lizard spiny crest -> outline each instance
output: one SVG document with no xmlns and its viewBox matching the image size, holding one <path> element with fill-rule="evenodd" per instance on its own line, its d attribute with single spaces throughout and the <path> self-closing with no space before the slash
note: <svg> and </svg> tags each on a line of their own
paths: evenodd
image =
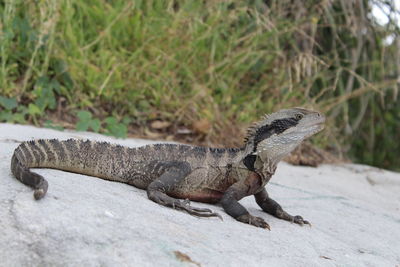
<svg viewBox="0 0 400 267">
<path fill-rule="evenodd" d="M 268 120 L 269 114 L 265 114 L 260 121 L 254 123 L 247 129 L 247 133 L 244 139 L 245 144 L 246 143 L 250 140 L 255 136 L 257 131 L 263 126 L 264 126 L 267 120 Z"/>
</svg>

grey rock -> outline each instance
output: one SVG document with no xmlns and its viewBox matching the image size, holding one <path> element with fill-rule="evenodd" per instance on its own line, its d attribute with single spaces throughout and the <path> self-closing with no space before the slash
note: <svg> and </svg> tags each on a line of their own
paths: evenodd
<svg viewBox="0 0 400 267">
<path fill-rule="evenodd" d="M 131 139 L 121 140 L 90 133 L 63 132 L 20 125 L 0 124 L 0 266 L 198 266 L 254 266 L 394 266 L 400 263 L 400 174 L 367 166 L 351 164 L 337 165 L 324 165 L 317 168 L 292 166 L 281 162 L 269 186 L 270 194 L 288 210 L 300 214 L 312 223 L 311 227 L 287 223 L 262 212 L 251 196 L 241 201 L 253 215 L 263 217 L 271 225 L 271 231 L 239 223 L 224 212 L 220 206 L 195 203 L 199 207 L 209 208 L 223 215 L 224 222 L 214 218 L 197 218 L 181 212 L 160 206 L 147 199 L 146 192 L 128 185 L 62 171 L 43 169 L 36 170 L 49 181 L 49 191 L 45 198 L 39 201 L 33 199 L 32 190 L 11 176 L 10 161 L 13 151 L 21 141 L 39 138 L 80 138 L 107 141 L 133 147 L 151 142 L 142 140 Z M 181 261 L 176 255 L 176 251 L 188 255 L 193 262 Z"/>
</svg>

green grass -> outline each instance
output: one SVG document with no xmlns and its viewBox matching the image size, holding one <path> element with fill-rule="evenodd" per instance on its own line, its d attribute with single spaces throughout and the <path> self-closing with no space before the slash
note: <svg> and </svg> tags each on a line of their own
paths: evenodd
<svg viewBox="0 0 400 267">
<path fill-rule="evenodd" d="M 195 1 L 183 0 L 167 1 L 85 0 L 52 0 L 30 1 L 6 0 L 0 2 L 1 23 L 0 32 L 0 121 L 42 124 L 47 113 L 55 112 L 63 102 L 63 111 L 76 118 L 78 129 L 99 131 L 118 136 L 125 136 L 129 125 L 142 125 L 148 121 L 159 119 L 190 127 L 195 121 L 206 120 L 213 126 L 207 133 L 207 140 L 224 142 L 230 144 L 238 139 L 225 137 L 234 121 L 238 128 L 257 119 L 264 113 L 290 106 L 307 106 L 326 112 L 329 118 L 327 130 L 314 141 L 327 148 L 343 151 L 358 161 L 394 169 L 400 152 L 399 144 L 389 140 L 399 140 L 400 107 L 396 81 L 398 74 L 395 45 L 384 45 L 383 40 L 389 34 L 397 34 L 399 28 L 392 26 L 385 29 L 368 20 L 357 21 L 368 13 L 368 1 L 358 1 L 365 13 L 354 12 L 342 1 L 333 1 L 332 6 L 325 1 L 299 1 L 294 4 L 289 1 L 274 2 L 267 8 L 262 1 Z M 358 34 L 365 26 L 369 30 L 363 35 Z"/>
</svg>

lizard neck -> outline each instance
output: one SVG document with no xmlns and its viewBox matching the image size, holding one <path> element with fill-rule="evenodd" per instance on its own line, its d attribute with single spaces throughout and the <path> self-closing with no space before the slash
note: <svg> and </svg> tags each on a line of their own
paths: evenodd
<svg viewBox="0 0 400 267">
<path fill-rule="evenodd" d="M 260 180 L 259 189 L 263 188 L 267 184 L 274 173 L 277 165 L 275 161 L 271 161 L 266 158 L 262 158 L 256 155 L 248 154 L 245 153 L 245 149 L 241 149 L 241 155 L 238 154 L 237 161 L 232 162 L 232 166 L 236 171 L 239 180 L 246 179 L 253 174 L 257 174 Z"/>
<path fill-rule="evenodd" d="M 275 171 L 278 163 L 281 159 L 271 159 L 268 157 L 262 157 L 259 155 L 249 154 L 247 153 L 248 149 L 244 147 L 239 150 L 239 153 L 235 161 L 231 163 L 234 166 L 252 171 L 257 173 L 263 176 L 268 177 L 272 175 Z"/>
<path fill-rule="evenodd" d="M 255 164 L 255 168 L 257 173 L 261 174 L 265 177 L 270 177 L 274 174 L 277 167 L 277 165 L 280 160 L 275 160 L 267 158 L 262 158 L 257 156 L 257 158 Z"/>
</svg>

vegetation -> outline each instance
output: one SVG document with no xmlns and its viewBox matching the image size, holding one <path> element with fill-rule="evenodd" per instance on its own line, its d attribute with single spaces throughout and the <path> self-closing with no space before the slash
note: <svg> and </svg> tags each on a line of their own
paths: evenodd
<svg viewBox="0 0 400 267">
<path fill-rule="evenodd" d="M 399 29 L 394 16 L 394 3 L 389 0 L 349 0 L 250 1 L 132 0 L 35 0 L 0 0 L 0 121 L 39 124 L 51 127 L 73 126 L 80 130 L 92 130 L 122 137 L 138 128 L 146 130 L 152 121 L 159 123 L 152 128 L 177 132 L 182 126 L 197 132 L 203 141 L 228 145 L 236 144 L 240 141 L 231 137 L 227 140 L 226 135 L 268 112 L 290 106 L 312 107 L 327 114 L 329 120 L 327 129 L 314 141 L 325 148 L 346 154 L 356 161 L 393 169 L 399 168 L 400 146 L 400 106 L 398 88 L 400 53 Z M 371 15 L 372 3 L 389 12 L 389 22 L 382 27 Z"/>
</svg>

